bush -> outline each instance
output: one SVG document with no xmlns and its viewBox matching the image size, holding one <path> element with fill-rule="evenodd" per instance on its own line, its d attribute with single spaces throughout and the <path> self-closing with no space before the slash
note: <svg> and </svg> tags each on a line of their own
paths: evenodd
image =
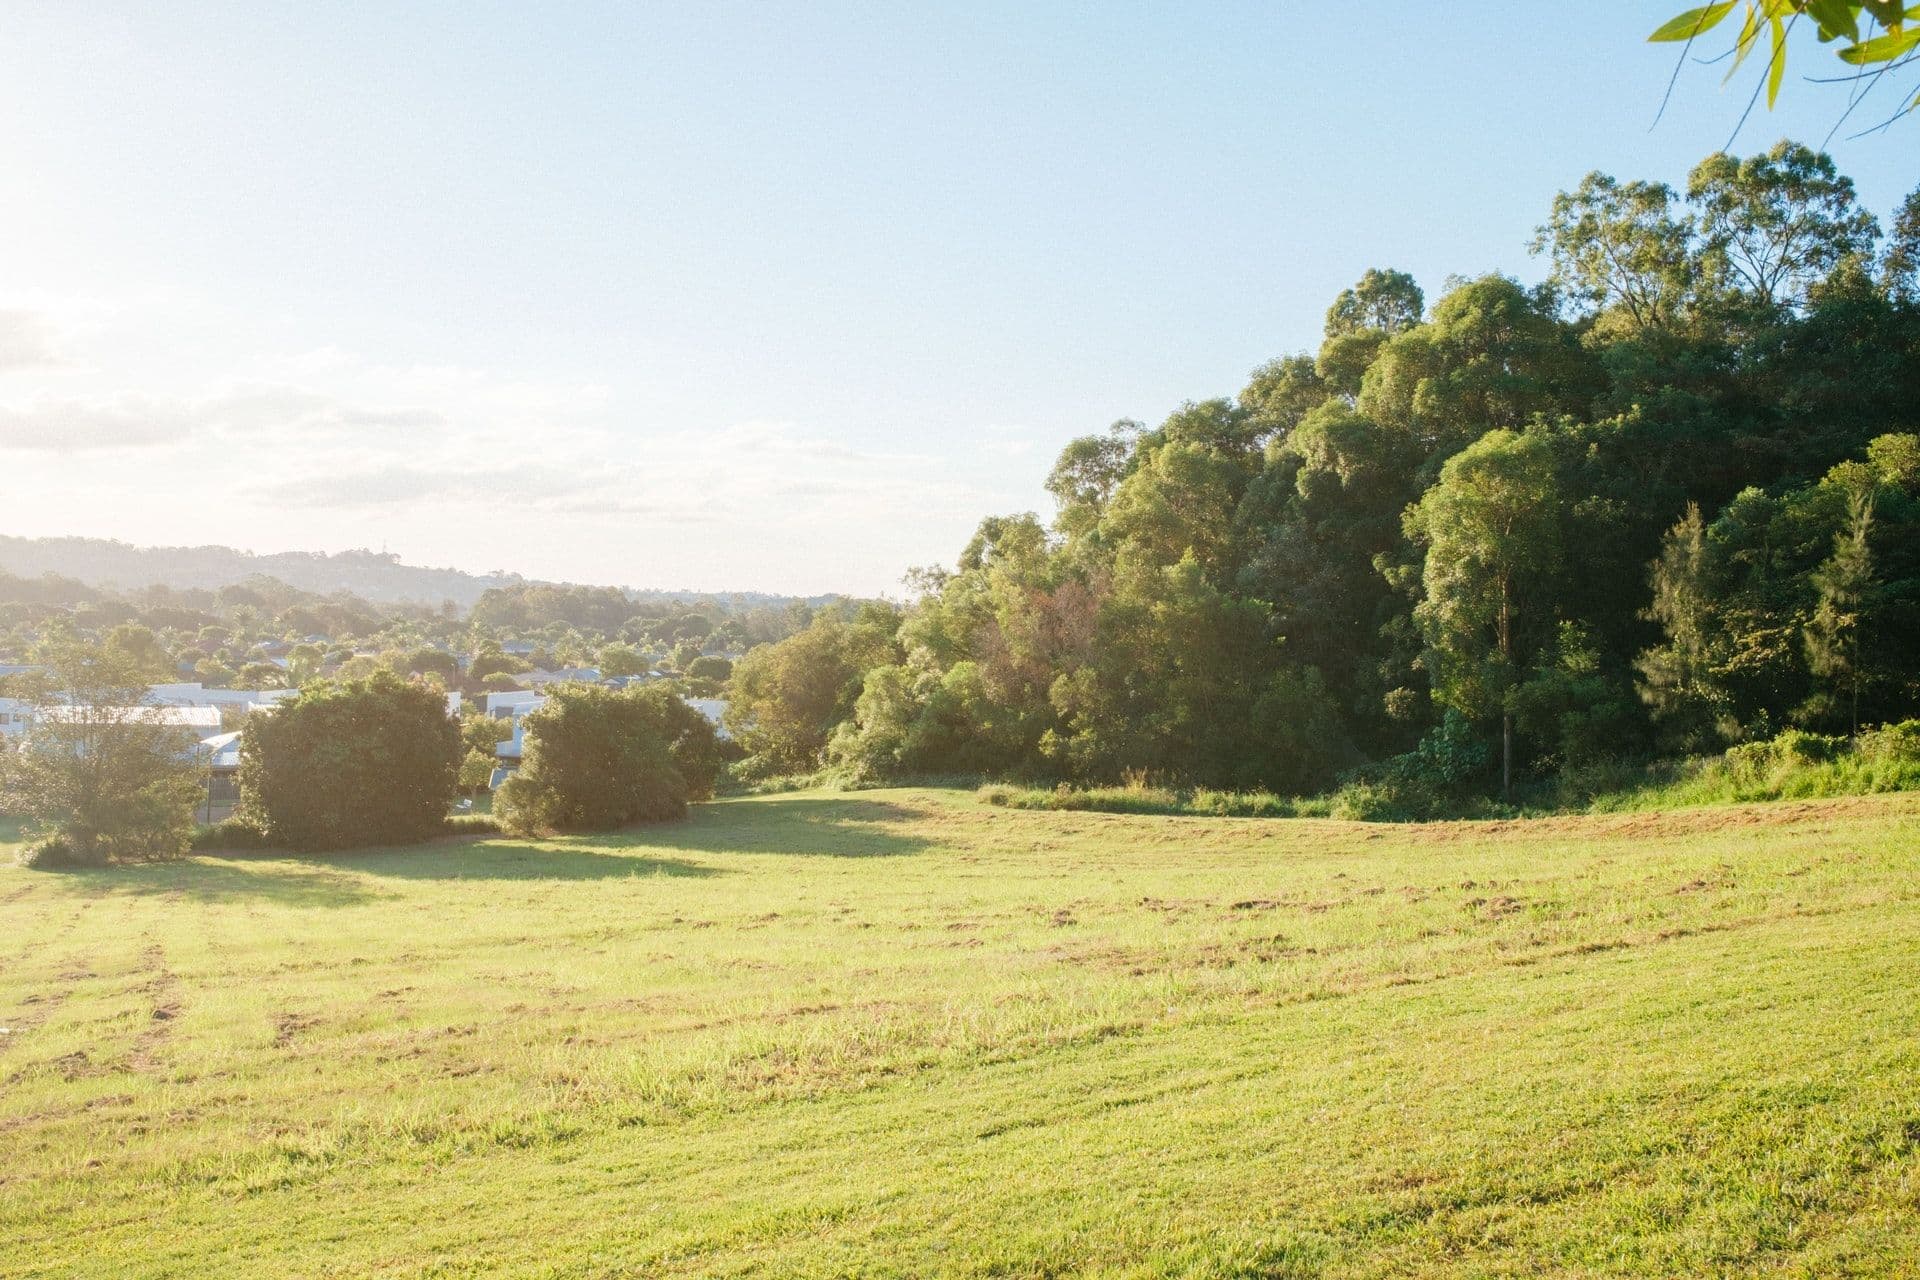
<svg viewBox="0 0 1920 1280">
<path fill-rule="evenodd" d="M 450 815 L 444 821 L 444 833 L 450 836 L 475 836 L 500 834 L 503 830 L 500 822 L 490 814 L 470 813 Z"/>
<path fill-rule="evenodd" d="M 1863 733 L 1856 743 L 1855 754 L 1865 760 L 1887 766 L 1920 765 L 1920 719 L 1909 719 Z"/>
<path fill-rule="evenodd" d="M 1090 811 L 1114 813 L 1265 818 L 1326 817 L 1331 806 L 1326 799 L 1288 798 L 1264 791 L 1242 792 L 1202 789 L 1187 794 L 1137 781 L 1124 786 L 1078 789 L 1063 785 L 1047 788 L 993 784 L 981 787 L 975 794 L 984 802 L 995 807 L 1064 811 Z"/>
<path fill-rule="evenodd" d="M 569 685 L 555 688 L 546 704 L 524 717 L 524 764 L 495 792 L 494 813 L 504 828 L 517 834 L 611 829 L 641 821 L 660 821 L 684 816 L 692 787 L 675 762 L 665 727 L 672 718 L 658 699 L 640 690 L 613 690 L 597 686 Z"/>
<path fill-rule="evenodd" d="M 198 827 L 193 834 L 191 846 L 194 851 L 219 851 L 258 850 L 270 848 L 270 843 L 259 828 L 230 817 L 217 823 Z"/>
<path fill-rule="evenodd" d="M 48 870 L 102 865 L 103 859 L 97 857 L 84 858 L 65 840 L 57 836 L 52 836 L 24 847 L 18 856 L 19 865 L 29 869 Z"/>
<path fill-rule="evenodd" d="M 1596 811 L 1648 810 L 1721 803 L 1858 795 L 1920 789 L 1920 721 L 1907 720 L 1865 732 L 1853 740 L 1789 730 L 1770 740 L 1743 744 L 1727 751 L 1722 757 L 1691 760 L 1650 770 L 1640 785 L 1593 797 L 1590 807 Z"/>
<path fill-rule="evenodd" d="M 1832 762 L 1849 750 L 1849 740 L 1843 737 L 1815 734 L 1789 729 L 1770 740 L 1742 744 L 1728 750 L 1725 755 L 1727 765 L 1736 778 L 1746 782 L 1758 781 L 1779 770 L 1789 770 L 1803 765 Z"/>
<path fill-rule="evenodd" d="M 250 725 L 242 747 L 239 818 L 276 846 L 298 850 L 323 850 L 417 842 L 439 834 L 455 793 L 460 751 L 460 731 L 446 712 L 444 696 L 429 686 L 409 683 L 384 670 L 361 681 L 317 681 Z"/>
</svg>

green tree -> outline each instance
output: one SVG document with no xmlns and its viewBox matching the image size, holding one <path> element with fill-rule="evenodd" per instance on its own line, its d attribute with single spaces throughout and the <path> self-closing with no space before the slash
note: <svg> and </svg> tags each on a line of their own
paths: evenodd
<svg viewBox="0 0 1920 1280">
<path fill-rule="evenodd" d="M 1687 305 L 1690 289 L 1692 227 L 1688 218 L 1676 212 L 1674 192 L 1664 183 L 1632 181 L 1624 183 L 1597 171 L 1587 175 L 1574 192 L 1556 195 L 1548 221 L 1539 228 L 1532 243 L 1533 252 L 1548 254 L 1553 267 L 1551 280 L 1563 296 L 1584 302 L 1596 311 L 1618 315 L 1629 332 L 1672 328 Z"/>
<path fill-rule="evenodd" d="M 1684 516 L 1664 537 L 1660 554 L 1648 570 L 1651 602 L 1641 616 L 1660 625 L 1665 640 L 1643 652 L 1635 661 L 1641 698 L 1680 743 L 1691 751 L 1707 747 L 1727 704 L 1726 694 L 1715 678 L 1712 642 L 1715 630 L 1714 597 L 1704 519 L 1697 503 L 1689 503 Z"/>
<path fill-rule="evenodd" d="M 1878 232 L 1875 218 L 1858 207 L 1851 180 L 1837 172 L 1830 156 L 1784 140 L 1765 153 L 1742 159 L 1721 152 L 1706 158 L 1689 175 L 1688 194 L 1697 211 L 1700 240 L 1699 264 L 1705 288 L 1729 297 L 1749 299 L 1765 311 L 1805 309 L 1815 289 L 1845 263 L 1867 260 Z"/>
<path fill-rule="evenodd" d="M 715 655 L 705 655 L 694 659 L 689 663 L 685 673 L 689 678 L 719 684 L 723 684 L 731 677 L 734 664 L 727 658 Z"/>
<path fill-rule="evenodd" d="M 1861 659 L 1864 600 L 1874 583 L 1874 567 L 1869 538 L 1873 522 L 1874 500 L 1872 489 L 1862 487 L 1850 494 L 1847 529 L 1836 537 L 1833 553 L 1809 578 L 1817 593 L 1817 605 L 1804 630 L 1809 665 L 1814 673 L 1846 692 L 1849 700 L 1851 733 L 1859 733 L 1859 701 L 1862 682 L 1868 673 Z"/>
<path fill-rule="evenodd" d="M 836 726 L 851 717 L 866 671 L 893 661 L 892 635 L 899 622 L 891 610 L 875 607 L 863 611 L 850 622 L 837 610 L 821 610 L 807 628 L 777 643 L 751 649 L 733 668 L 726 719 L 729 729 L 748 751 L 779 771 L 807 771 L 818 767 L 825 747 Z"/>
<path fill-rule="evenodd" d="M 616 642 L 602 646 L 597 655 L 598 667 L 604 676 L 611 677 L 632 676 L 642 674 L 649 670 L 651 665 L 640 651 L 630 643 Z"/>
<path fill-rule="evenodd" d="M 462 731 L 447 714 L 443 694 L 380 669 L 363 680 L 312 682 L 268 715 L 253 718 L 242 741 L 238 818 L 275 843 L 296 850 L 323 850 L 418 842 L 440 832 L 455 793 L 462 754 Z"/>
<path fill-rule="evenodd" d="M 637 822 L 662 821 L 685 816 L 690 785 L 675 763 L 660 722 L 662 708 L 636 690 L 616 690 L 601 686 L 569 684 L 556 687 L 545 703 L 523 719 L 525 749 L 523 763 L 495 792 L 494 813 L 510 831 L 530 835 L 550 832 L 608 830 Z"/>
<path fill-rule="evenodd" d="M 319 675 L 324 656 L 320 648 L 311 644 L 303 643 L 293 647 L 287 654 L 287 677 L 295 687 Z"/>
<path fill-rule="evenodd" d="M 0 810 L 22 814 L 57 835 L 78 862 L 175 858 L 186 851 L 191 836 L 194 806 L 200 794 L 199 776 L 191 763 L 192 736 L 167 721 L 164 711 L 147 703 L 149 671 L 133 647 L 87 644 L 68 632 L 50 636 L 41 656 L 48 669 L 29 693 L 37 718 L 21 750 L 0 749 Z"/>
<path fill-rule="evenodd" d="M 1447 461 L 1436 484 L 1406 513 L 1406 533 L 1427 548 L 1422 580 L 1424 597 L 1414 611 L 1426 638 L 1435 693 L 1441 702 L 1477 719 L 1497 717 L 1501 726 L 1503 795 L 1511 795 L 1513 696 L 1528 655 L 1522 651 L 1523 623 L 1542 586 L 1560 565 L 1558 512 L 1560 504 L 1552 447 L 1545 433 L 1494 430 Z"/>
<path fill-rule="evenodd" d="M 123 660 L 127 668 L 143 674 L 150 682 L 170 680 L 175 675 L 175 663 L 165 644 L 150 628 L 136 623 L 123 623 L 112 628 L 105 639 L 104 647 L 110 653 Z"/>
</svg>

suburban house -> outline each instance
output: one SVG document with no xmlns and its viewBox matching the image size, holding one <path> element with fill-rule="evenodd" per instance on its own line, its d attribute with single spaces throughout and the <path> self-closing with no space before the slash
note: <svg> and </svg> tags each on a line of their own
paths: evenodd
<svg viewBox="0 0 1920 1280">
<path fill-rule="evenodd" d="M 263 690 L 210 689 L 198 682 L 178 682 L 152 686 L 148 695 L 149 701 L 159 705 L 213 707 L 270 705 L 295 696 L 298 690 L 290 688 Z"/>
<path fill-rule="evenodd" d="M 243 733 L 238 730 L 203 739 L 196 747 L 195 757 L 206 773 L 206 793 L 200 804 L 200 821 L 209 824 L 219 821 L 230 815 L 239 798 L 237 776 L 240 764 L 240 751 Z"/>
<path fill-rule="evenodd" d="M 23 736 L 34 721 L 33 704 L 26 700 L 0 697 L 0 739 L 11 739 Z"/>
<path fill-rule="evenodd" d="M 504 717 L 522 715 L 522 709 L 544 702 L 545 696 L 532 689 L 517 689 L 503 692 L 489 692 L 484 695 L 484 710 L 489 716 Z"/>
<path fill-rule="evenodd" d="M 178 739 L 178 751 L 184 756 L 195 752 L 205 738 L 222 730 L 222 713 L 219 707 L 145 705 L 121 707 L 103 707 L 87 705 L 61 705 L 39 708 L 35 714 L 37 724 L 117 726 L 134 724 L 159 726 L 171 730 Z"/>
</svg>

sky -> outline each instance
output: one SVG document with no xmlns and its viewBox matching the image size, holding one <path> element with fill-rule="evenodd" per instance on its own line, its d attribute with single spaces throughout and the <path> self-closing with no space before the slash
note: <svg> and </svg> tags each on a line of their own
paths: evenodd
<svg viewBox="0 0 1920 1280">
<path fill-rule="evenodd" d="M 1317 346 L 1327 303 L 1370 266 L 1410 270 L 1434 299 L 1451 275 L 1543 273 L 1525 246 L 1554 196 L 1592 169 L 1683 184 L 1691 164 L 1721 146 L 1752 153 L 1785 136 L 1820 145 L 1843 106 L 1831 87 L 1798 82 L 1837 64 L 1804 44 L 1780 107 L 1734 130 L 1748 93 L 1690 65 L 1656 126 L 1675 51 L 1642 41 L 1682 2 L 1388 4 L 1245 5 L 429 4 L 87 3 L 0 10 L 0 532 L 271 550 L 387 549 L 409 562 L 640 587 L 900 594 L 906 568 L 953 561 L 982 515 L 1049 508 L 1042 482 L 1061 445 L 1124 416 L 1154 423 L 1185 401 L 1235 393 L 1267 358 Z M 1917 182 L 1914 123 L 1828 147 L 1882 219 Z"/>
</svg>

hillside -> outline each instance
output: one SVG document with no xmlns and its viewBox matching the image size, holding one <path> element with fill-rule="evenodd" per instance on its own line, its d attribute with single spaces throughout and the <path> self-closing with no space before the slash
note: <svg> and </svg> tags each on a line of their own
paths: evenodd
<svg viewBox="0 0 1920 1280">
<path fill-rule="evenodd" d="M 0 571 L 28 579 L 54 573 L 97 587 L 125 589 L 149 586 L 214 589 L 264 574 L 302 590 L 326 595 L 344 591 L 376 603 L 411 603 L 435 605 L 450 599 L 465 610 L 488 589 L 526 581 L 521 575 L 502 571 L 486 574 L 402 564 L 397 556 L 360 549 L 334 553 L 289 552 L 257 554 L 222 546 L 180 547 L 141 547 L 117 541 L 80 537 L 24 538 L 0 535 Z M 720 598 L 746 605 L 784 604 L 788 597 L 756 592 L 720 593 L 649 589 L 628 592 L 636 600 L 694 601 Z"/>
<path fill-rule="evenodd" d="M 1907 1275 L 1920 1250 L 1920 870 L 1920 798 L 1909 796 L 1528 822 L 1391 826 L 1003 811 L 951 791 L 792 795 L 706 804 L 686 823 L 611 837 L 462 844 L 326 859 L 218 858 L 85 874 L 0 869 L 0 1151 L 0 1274 L 28 1276 L 810 1275 L 1427 1276 Z"/>
</svg>

